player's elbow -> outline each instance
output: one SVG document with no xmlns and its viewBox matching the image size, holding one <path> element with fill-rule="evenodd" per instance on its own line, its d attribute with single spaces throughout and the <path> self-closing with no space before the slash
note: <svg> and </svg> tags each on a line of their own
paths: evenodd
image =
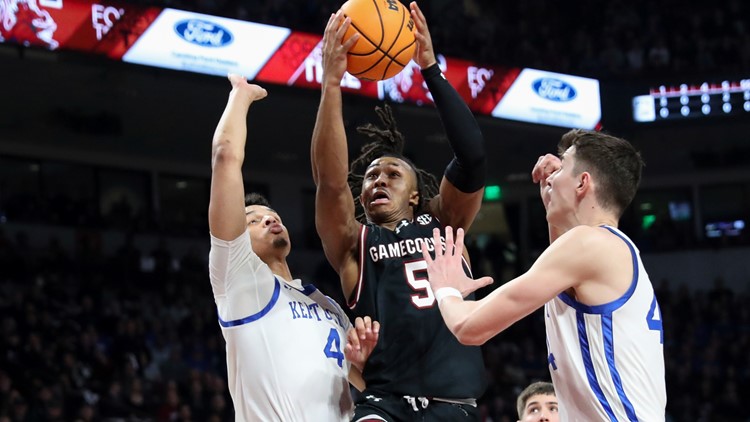
<svg viewBox="0 0 750 422">
<path fill-rule="evenodd" d="M 212 151 L 212 168 L 216 168 L 218 166 L 241 165 L 244 158 L 243 153 L 236 151 L 232 146 L 229 140 L 223 140 L 219 139 L 214 141 Z"/>
<path fill-rule="evenodd" d="M 451 330 L 461 345 L 470 346 L 482 346 L 489 338 L 467 320 L 464 320 L 455 325 L 455 327 Z"/>
</svg>

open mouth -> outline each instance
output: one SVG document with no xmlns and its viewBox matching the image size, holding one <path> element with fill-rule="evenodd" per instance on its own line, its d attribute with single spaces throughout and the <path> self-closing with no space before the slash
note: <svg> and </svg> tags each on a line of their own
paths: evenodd
<svg viewBox="0 0 750 422">
<path fill-rule="evenodd" d="M 389 197 L 386 191 L 375 191 L 372 196 L 372 199 L 370 203 L 372 205 L 384 204 L 389 202 Z"/>
</svg>

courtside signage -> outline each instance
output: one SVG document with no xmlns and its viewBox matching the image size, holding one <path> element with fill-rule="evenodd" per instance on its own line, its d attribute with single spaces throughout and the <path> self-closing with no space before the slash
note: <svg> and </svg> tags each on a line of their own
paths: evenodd
<svg viewBox="0 0 750 422">
<path fill-rule="evenodd" d="M 244 75 L 249 79 L 254 79 L 258 72 L 289 35 L 291 31 L 285 28 L 165 8 L 151 25 L 123 57 L 124 62 L 223 76 L 230 72 Z"/>
<path fill-rule="evenodd" d="M 526 68 L 522 71 L 490 114 L 495 117 L 554 126 L 595 129 L 601 120 L 601 109 L 599 85 L 599 80 Z"/>
</svg>

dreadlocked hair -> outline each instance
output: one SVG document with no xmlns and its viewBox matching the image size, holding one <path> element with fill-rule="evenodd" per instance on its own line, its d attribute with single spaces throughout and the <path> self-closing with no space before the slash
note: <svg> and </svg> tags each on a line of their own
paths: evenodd
<svg viewBox="0 0 750 422">
<path fill-rule="evenodd" d="M 371 123 L 356 127 L 357 131 L 371 139 L 369 143 L 362 146 L 359 156 L 352 161 L 348 177 L 348 182 L 352 194 L 355 207 L 355 214 L 358 221 L 364 224 L 366 220 L 364 210 L 359 200 L 361 194 L 365 171 L 371 162 L 377 158 L 389 156 L 403 160 L 415 170 L 419 199 L 414 211 L 415 216 L 425 212 L 426 203 L 438 194 L 439 188 L 438 179 L 430 173 L 415 166 L 413 162 L 403 155 L 405 140 L 403 136 L 397 128 L 391 107 L 386 102 L 383 107 L 376 106 L 375 111 L 383 126 L 378 126 Z"/>
</svg>

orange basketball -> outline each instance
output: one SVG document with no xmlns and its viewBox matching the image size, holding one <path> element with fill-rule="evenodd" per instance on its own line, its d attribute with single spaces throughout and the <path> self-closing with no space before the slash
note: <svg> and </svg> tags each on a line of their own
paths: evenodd
<svg viewBox="0 0 750 422">
<path fill-rule="evenodd" d="M 351 19 L 351 24 L 344 37 L 345 41 L 356 32 L 360 33 L 360 38 L 348 53 L 348 62 L 347 71 L 355 77 L 366 80 L 381 80 L 391 78 L 401 71 L 412 59 L 416 45 L 414 33 L 415 27 L 408 8 L 396 0 L 348 0 L 342 7 L 343 14 Z"/>
</svg>

